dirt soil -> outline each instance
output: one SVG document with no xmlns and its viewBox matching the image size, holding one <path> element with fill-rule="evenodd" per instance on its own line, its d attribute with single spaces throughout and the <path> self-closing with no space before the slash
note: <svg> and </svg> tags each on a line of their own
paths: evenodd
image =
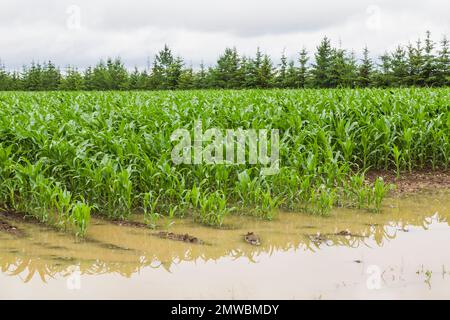
<svg viewBox="0 0 450 320">
<path fill-rule="evenodd" d="M 398 178 L 394 171 L 371 171 L 366 174 L 366 177 L 369 182 L 374 182 L 377 177 L 383 177 L 384 181 L 391 183 L 396 185 L 396 189 L 392 193 L 397 194 L 412 193 L 424 190 L 429 190 L 446 188 L 450 188 L 450 169 L 446 170 L 427 170 L 413 171 L 412 173 L 406 172 L 402 172 Z"/>
</svg>

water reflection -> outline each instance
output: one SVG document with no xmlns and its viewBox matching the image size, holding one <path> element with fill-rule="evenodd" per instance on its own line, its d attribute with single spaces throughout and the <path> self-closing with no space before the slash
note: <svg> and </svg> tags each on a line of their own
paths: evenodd
<svg viewBox="0 0 450 320">
<path fill-rule="evenodd" d="M 387 242 L 392 241 L 401 233 L 408 232 L 412 226 L 427 229 L 434 223 L 444 223 L 448 225 L 450 192 L 442 192 L 435 194 L 427 194 L 388 200 L 381 215 L 363 211 L 344 209 L 337 209 L 329 219 L 299 214 L 280 213 L 276 220 L 270 222 L 236 216 L 230 217 L 227 222 L 229 227 L 223 230 L 201 227 L 188 221 L 177 221 L 170 230 L 177 233 L 189 233 L 203 240 L 208 244 L 202 245 L 189 244 L 159 238 L 150 230 L 113 225 L 99 221 L 91 227 L 86 241 L 78 241 L 69 235 L 31 224 L 13 223 L 25 232 L 26 236 L 21 237 L 0 233 L 0 269 L 3 274 L 19 277 L 26 282 L 38 277 L 43 283 L 52 278 L 70 275 L 75 265 L 83 275 L 95 275 L 114 273 L 127 278 L 145 268 L 163 269 L 170 273 L 174 266 L 183 263 L 217 261 L 224 257 L 232 260 L 245 259 L 255 264 L 261 255 L 270 255 L 280 251 L 290 251 L 300 254 L 304 252 L 315 252 L 330 247 L 343 247 L 356 248 L 362 246 L 372 247 L 376 246 L 381 247 Z M 262 238 L 261 246 L 251 246 L 243 241 L 243 235 L 248 231 L 253 231 Z"/>
</svg>

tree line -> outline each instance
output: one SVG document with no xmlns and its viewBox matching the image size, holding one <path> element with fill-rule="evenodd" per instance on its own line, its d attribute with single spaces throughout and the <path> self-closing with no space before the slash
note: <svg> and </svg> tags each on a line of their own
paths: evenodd
<svg viewBox="0 0 450 320">
<path fill-rule="evenodd" d="M 181 57 L 175 56 L 167 45 L 156 55 L 151 66 L 144 71 L 137 68 L 129 72 L 120 58 L 105 60 L 80 72 L 76 67 L 69 66 L 63 73 L 51 60 L 42 64 L 33 62 L 30 66 L 24 66 L 22 71 L 7 71 L 4 65 L 0 64 L 0 90 L 24 90 L 28 91 L 49 90 L 161 90 L 218 88 L 233 89 L 258 88 L 292 88 L 383 87 L 422 86 L 450 86 L 450 63 L 449 42 L 445 35 L 439 43 L 432 41 L 430 32 L 426 32 L 424 40 L 419 39 L 414 43 L 403 46 L 399 45 L 393 52 L 385 52 L 376 62 L 371 59 L 368 48 L 364 48 L 362 58 L 356 59 L 354 52 L 332 46 L 329 38 L 325 37 L 316 48 L 312 60 L 306 49 L 302 49 L 295 60 L 288 59 L 283 52 L 279 64 L 275 65 L 270 56 L 258 49 L 253 57 L 240 55 L 235 48 L 227 48 L 214 65 L 207 68 L 203 63 L 195 71 L 191 66 L 187 66 Z"/>
</svg>

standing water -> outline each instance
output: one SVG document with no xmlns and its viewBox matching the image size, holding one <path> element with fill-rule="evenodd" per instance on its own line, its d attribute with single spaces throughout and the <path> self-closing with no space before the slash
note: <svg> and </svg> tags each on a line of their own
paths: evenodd
<svg viewBox="0 0 450 320">
<path fill-rule="evenodd" d="M 450 294 L 450 226 L 450 190 L 386 199 L 381 213 L 352 209 L 337 209 L 327 218 L 295 213 L 280 212 L 273 221 L 263 221 L 247 217 L 235 216 L 228 217 L 225 226 L 219 229 L 200 226 L 188 220 L 175 220 L 160 227 L 176 234 L 188 234 L 198 238 L 200 243 L 191 243 L 158 237 L 158 231 L 134 226 L 121 226 L 101 220 L 94 220 L 85 240 L 77 240 L 71 235 L 45 227 L 0 216 L 0 222 L 15 227 L 17 232 L 0 231 L 0 299 L 186 299 L 265 299 L 402 298 L 448 298 Z M 243 240 L 248 231 L 259 237 L 260 245 L 252 245 Z"/>
</svg>

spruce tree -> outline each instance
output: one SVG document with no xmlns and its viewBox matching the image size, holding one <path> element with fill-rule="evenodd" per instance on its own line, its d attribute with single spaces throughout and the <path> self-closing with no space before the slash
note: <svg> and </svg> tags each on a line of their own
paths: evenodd
<svg viewBox="0 0 450 320">
<path fill-rule="evenodd" d="M 284 51 L 283 50 L 282 55 L 280 61 L 279 67 L 276 78 L 276 86 L 280 88 L 285 88 L 287 85 L 287 78 L 286 80 L 287 74 L 287 69 L 288 67 L 287 58 Z"/>
<path fill-rule="evenodd" d="M 317 52 L 315 54 L 315 62 L 312 66 L 311 72 L 313 77 L 312 82 L 315 87 L 324 88 L 332 87 L 331 71 L 333 59 L 333 50 L 331 46 L 330 40 L 325 36 L 317 48 Z"/>
<path fill-rule="evenodd" d="M 431 34 L 430 31 L 427 31 L 426 34 L 424 50 L 424 63 L 423 63 L 421 79 L 427 85 L 431 86 L 436 79 L 436 63 L 434 55 L 433 56 L 434 43 L 431 38 Z"/>
<path fill-rule="evenodd" d="M 441 41 L 441 46 L 438 52 L 436 71 L 436 84 L 439 86 L 450 86 L 450 60 L 449 41 L 445 35 Z"/>
<path fill-rule="evenodd" d="M 361 65 L 359 66 L 358 79 L 358 85 L 361 87 L 369 87 L 371 84 L 373 68 L 373 63 L 369 55 L 369 51 L 366 45 L 363 50 L 363 57 L 361 61 Z"/>
<path fill-rule="evenodd" d="M 299 62 L 298 77 L 297 86 L 301 88 L 302 88 L 306 87 L 308 79 L 308 69 L 307 64 L 309 59 L 307 50 L 303 47 L 299 55 Z"/>
</svg>

